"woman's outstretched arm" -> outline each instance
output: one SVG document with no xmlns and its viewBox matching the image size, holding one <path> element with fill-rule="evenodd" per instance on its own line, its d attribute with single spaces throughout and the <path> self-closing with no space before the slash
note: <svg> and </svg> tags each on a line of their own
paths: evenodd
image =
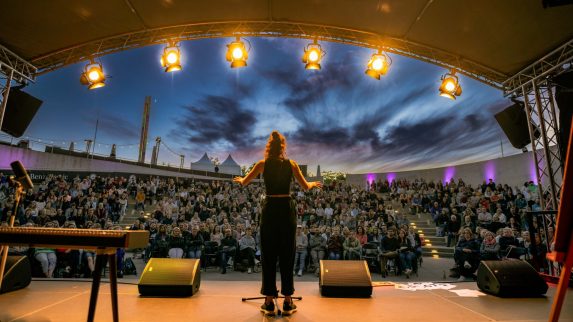
<svg viewBox="0 0 573 322">
<path fill-rule="evenodd" d="M 304 177 L 298 165 L 294 160 L 290 160 L 291 165 L 294 176 L 298 183 L 302 186 L 304 190 L 309 190 L 315 187 L 320 188 L 322 187 L 322 183 L 320 181 L 308 182 Z"/>
<path fill-rule="evenodd" d="M 263 173 L 265 161 L 261 160 L 256 163 L 248 174 L 244 177 L 235 177 L 234 176 L 233 181 L 242 185 L 243 186 L 245 186 L 251 182 L 251 181 L 262 173 Z"/>
</svg>

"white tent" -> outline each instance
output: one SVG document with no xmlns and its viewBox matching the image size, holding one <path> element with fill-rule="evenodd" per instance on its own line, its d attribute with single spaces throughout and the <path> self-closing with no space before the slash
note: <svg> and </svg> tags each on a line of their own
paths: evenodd
<svg viewBox="0 0 573 322">
<path fill-rule="evenodd" d="M 229 154 L 225 161 L 219 165 L 219 172 L 222 173 L 237 175 L 241 175 L 241 168 L 239 164 L 234 160 L 230 154 Z"/>
<path fill-rule="evenodd" d="M 194 170 L 209 171 L 213 172 L 214 170 L 214 166 L 212 162 L 208 156 L 206 152 L 205 152 L 203 156 L 197 161 L 191 163 L 191 169 Z"/>
</svg>

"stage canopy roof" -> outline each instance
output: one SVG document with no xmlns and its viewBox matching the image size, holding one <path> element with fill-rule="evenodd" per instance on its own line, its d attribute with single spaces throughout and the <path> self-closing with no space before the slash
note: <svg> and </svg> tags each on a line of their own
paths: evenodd
<svg viewBox="0 0 573 322">
<path fill-rule="evenodd" d="M 29 1 L 5 1 L 0 11 L 0 44 L 37 67 L 40 74 L 87 59 L 91 55 L 99 56 L 128 49 L 157 44 L 165 44 L 168 39 L 188 40 L 205 38 L 243 36 L 293 37 L 337 42 L 372 48 L 384 47 L 388 51 L 415 58 L 448 68 L 455 67 L 462 73 L 500 89 L 509 78 L 557 48 L 573 40 L 573 4 L 544 9 L 541 0 L 490 0 L 470 1 L 448 0 L 251 0 L 186 1 L 182 0 L 129 0 L 103 1 L 33 0 Z"/>
</svg>

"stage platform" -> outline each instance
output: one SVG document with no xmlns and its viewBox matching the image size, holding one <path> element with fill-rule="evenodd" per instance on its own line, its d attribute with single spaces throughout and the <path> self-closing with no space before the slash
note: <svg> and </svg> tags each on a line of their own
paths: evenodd
<svg viewBox="0 0 573 322">
<path fill-rule="evenodd" d="M 297 303 L 299 311 L 290 317 L 264 317 L 258 310 L 263 300 L 242 302 L 241 297 L 259 296 L 260 283 L 256 281 L 216 281 L 204 280 L 198 293 L 190 298 L 144 298 L 139 296 L 137 285 L 124 283 L 118 285 L 119 297 L 120 321 L 158 321 L 162 322 L 191 321 L 261 321 L 286 320 L 290 321 L 422 321 L 459 322 L 482 321 L 547 321 L 555 286 L 551 286 L 545 298 L 506 299 L 487 295 L 477 291 L 476 282 L 450 283 L 417 282 L 413 284 L 401 282 L 394 285 L 375 287 L 371 299 L 321 298 L 317 282 L 296 282 L 296 294 L 304 299 Z M 47 321 L 67 322 L 86 321 L 91 283 L 77 280 L 61 281 L 34 280 L 30 286 L 21 290 L 0 295 L 0 321 Z M 95 321 L 111 321 L 111 301 L 109 295 L 109 284 L 104 283 L 100 289 Z M 573 321 L 573 293 L 571 290 L 566 299 L 560 321 Z"/>
</svg>

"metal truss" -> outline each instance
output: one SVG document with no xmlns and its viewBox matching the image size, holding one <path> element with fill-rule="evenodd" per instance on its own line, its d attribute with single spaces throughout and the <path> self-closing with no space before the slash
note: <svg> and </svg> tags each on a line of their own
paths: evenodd
<svg viewBox="0 0 573 322">
<path fill-rule="evenodd" d="M 528 92 L 532 90 L 535 83 L 559 74 L 565 71 L 563 67 L 566 64 L 571 64 L 573 61 L 573 38 L 551 52 L 503 82 L 504 95 L 516 94 L 519 96 L 523 94 L 524 89 Z"/>
<path fill-rule="evenodd" d="M 0 75 L 7 76 L 12 74 L 11 80 L 16 82 L 24 86 L 28 81 L 34 82 L 37 72 L 37 68 L 33 65 L 6 48 L 0 44 Z"/>
<path fill-rule="evenodd" d="M 530 88 L 527 84 L 522 85 L 522 94 L 524 98 L 525 106 L 533 152 L 534 161 L 536 166 L 536 174 L 538 182 L 540 200 L 542 209 L 550 209 L 557 210 L 558 208 L 563 170 L 559 146 L 559 133 L 552 87 L 548 80 L 541 82 L 533 81 Z M 548 187 L 549 199 L 546 204 L 543 197 L 544 193 L 543 188 L 543 183 Z"/>
<path fill-rule="evenodd" d="M 179 41 L 212 38 L 232 37 L 236 36 L 247 37 L 276 37 L 314 39 L 325 41 L 334 42 L 375 49 L 382 48 L 388 52 L 398 54 L 427 62 L 449 69 L 455 68 L 458 72 L 499 89 L 502 89 L 502 82 L 506 80 L 508 76 L 462 57 L 424 45 L 397 38 L 387 37 L 375 33 L 339 27 L 288 22 L 258 21 L 233 21 L 229 22 L 218 22 L 200 23 L 142 30 L 93 41 L 65 49 L 32 59 L 41 74 L 72 64 L 87 60 L 91 57 L 97 57 L 125 50 L 152 45 L 167 44 L 169 40 Z"/>
</svg>

